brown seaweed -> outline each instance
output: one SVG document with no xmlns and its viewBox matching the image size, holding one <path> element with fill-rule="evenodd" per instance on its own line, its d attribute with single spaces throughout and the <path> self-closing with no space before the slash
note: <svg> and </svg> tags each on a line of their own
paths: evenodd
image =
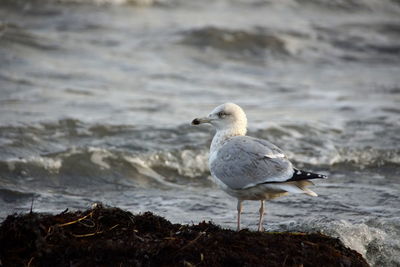
<svg viewBox="0 0 400 267">
<path fill-rule="evenodd" d="M 8 216 L 0 227 L 0 266 L 369 266 L 359 253 L 344 246 L 340 240 L 317 233 L 275 233 L 244 230 L 237 232 L 219 227 L 210 222 L 202 222 L 196 225 L 173 224 L 165 219 L 148 212 L 136 215 L 118 208 L 108 208 L 98 205 L 94 208 L 86 211 L 64 212 L 57 215 L 34 213 Z"/>
</svg>

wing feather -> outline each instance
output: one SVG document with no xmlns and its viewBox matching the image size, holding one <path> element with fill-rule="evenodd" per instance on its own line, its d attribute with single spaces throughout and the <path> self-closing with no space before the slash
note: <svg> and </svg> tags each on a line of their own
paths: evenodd
<svg viewBox="0 0 400 267">
<path fill-rule="evenodd" d="M 211 172 L 213 176 L 221 181 L 229 187 L 233 189 L 242 189 L 269 182 L 283 182 L 289 179 L 293 176 L 293 166 L 280 149 L 268 141 L 246 136 L 239 136 L 228 139 L 218 151 L 215 159 L 210 164 Z"/>
</svg>

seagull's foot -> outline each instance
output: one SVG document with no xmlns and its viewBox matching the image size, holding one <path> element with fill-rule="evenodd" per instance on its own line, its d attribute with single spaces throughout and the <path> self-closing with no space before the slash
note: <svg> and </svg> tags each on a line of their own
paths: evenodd
<svg viewBox="0 0 400 267">
<path fill-rule="evenodd" d="M 258 232 L 264 232 L 265 230 L 265 228 L 261 225 L 259 225 L 258 228 Z"/>
</svg>

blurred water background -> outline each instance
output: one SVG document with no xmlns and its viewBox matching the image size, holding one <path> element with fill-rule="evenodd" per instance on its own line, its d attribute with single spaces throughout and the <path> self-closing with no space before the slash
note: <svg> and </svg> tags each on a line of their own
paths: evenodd
<svg viewBox="0 0 400 267">
<path fill-rule="evenodd" d="M 205 0 L 201 1 L 171 0 L 160 1 L 88 0 L 75 1 L 1 0 L 0 9 L 0 220 L 15 212 L 28 212 L 34 198 L 34 211 L 59 213 L 66 208 L 83 209 L 98 201 L 127 209 L 133 212 L 152 211 L 175 222 L 186 223 L 210 220 L 225 227 L 235 228 L 236 202 L 212 184 L 207 164 L 208 151 L 213 132 L 209 126 L 193 127 L 188 124 L 195 117 L 206 115 L 217 105 L 230 101 L 240 104 L 248 114 L 250 135 L 267 139 L 284 149 L 297 167 L 328 174 L 331 179 L 319 182 L 315 190 L 320 196 L 316 198 L 294 195 L 267 202 L 266 230 L 319 231 L 341 238 L 348 246 L 360 251 L 373 266 L 400 266 L 400 2 L 396 0 Z M 259 202 L 245 202 L 243 221 L 245 227 L 256 229 Z"/>
</svg>

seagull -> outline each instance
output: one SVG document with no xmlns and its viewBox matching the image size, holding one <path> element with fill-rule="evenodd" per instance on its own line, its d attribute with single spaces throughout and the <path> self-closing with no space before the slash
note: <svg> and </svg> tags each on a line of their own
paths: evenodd
<svg viewBox="0 0 400 267">
<path fill-rule="evenodd" d="M 245 113 L 241 107 L 233 103 L 226 103 L 217 107 L 206 117 L 196 118 L 192 121 L 192 125 L 199 125 L 207 122 L 217 129 L 210 146 L 209 165 L 210 171 L 214 181 L 227 193 L 237 199 L 237 230 L 240 231 L 240 218 L 242 210 L 242 202 L 245 200 L 259 200 L 261 204 L 259 211 L 258 231 L 263 231 L 264 201 L 272 199 L 292 193 L 302 193 L 311 196 L 317 196 L 317 194 L 306 187 L 314 184 L 309 180 L 316 179 L 325 179 L 327 176 L 294 168 L 281 149 L 266 140 L 246 136 L 247 128 L 247 118 Z"/>
</svg>

